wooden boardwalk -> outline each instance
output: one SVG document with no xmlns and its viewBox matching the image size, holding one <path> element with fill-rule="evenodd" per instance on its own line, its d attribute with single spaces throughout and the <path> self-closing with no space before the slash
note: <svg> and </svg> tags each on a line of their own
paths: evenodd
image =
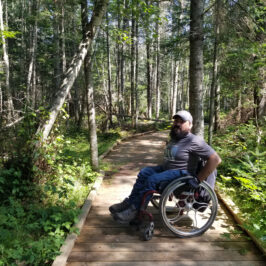
<svg viewBox="0 0 266 266">
<path fill-rule="evenodd" d="M 84 226 L 67 261 L 67 266 L 83 266 L 87 265 L 112 266 L 118 265 L 129 266 L 137 265 L 141 266 L 160 265 L 166 266 L 183 265 L 204 265 L 208 266 L 215 265 L 227 266 L 231 265 L 244 266 L 249 266 L 266 265 L 260 253 L 244 233 L 240 231 L 234 223 L 232 217 L 220 206 L 218 215 L 213 225 L 206 233 L 201 236 L 189 239 L 181 239 L 175 237 L 163 227 L 156 210 L 150 207 L 155 217 L 155 232 L 152 240 L 147 242 L 140 239 L 139 234 L 134 227 L 124 226 L 115 223 L 109 213 L 108 208 L 111 204 L 121 201 L 129 194 L 136 178 L 138 171 L 143 167 L 147 165 L 152 165 L 159 162 L 162 157 L 164 142 L 167 137 L 165 132 L 159 132 L 136 137 L 122 143 L 111 152 L 105 160 L 111 163 L 117 168 L 117 172 L 106 176 L 90 211 Z"/>
</svg>

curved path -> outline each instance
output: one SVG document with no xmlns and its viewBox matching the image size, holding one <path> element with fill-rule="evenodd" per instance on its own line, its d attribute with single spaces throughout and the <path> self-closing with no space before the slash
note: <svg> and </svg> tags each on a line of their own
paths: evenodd
<svg viewBox="0 0 266 266">
<path fill-rule="evenodd" d="M 158 132 L 135 137 L 123 142 L 119 145 L 106 157 L 105 161 L 111 163 L 115 170 L 106 174 L 104 181 L 93 204 L 83 228 L 68 259 L 67 266 L 87 265 L 94 266 L 137 265 L 141 266 L 160 265 L 166 266 L 191 265 L 210 266 L 214 265 L 225 266 L 233 265 L 242 266 L 250 266 L 265 265 L 259 251 L 255 247 L 245 234 L 237 228 L 229 214 L 220 206 L 218 215 L 212 227 L 203 235 L 195 238 L 187 239 L 180 239 L 175 237 L 161 226 L 162 225 L 155 215 L 155 232 L 152 240 L 145 242 L 141 240 L 138 233 L 133 227 L 123 226 L 115 223 L 109 213 L 108 208 L 111 204 L 121 201 L 129 194 L 138 172 L 142 167 L 159 163 L 162 157 L 163 149 L 167 136 L 167 132 Z"/>
</svg>

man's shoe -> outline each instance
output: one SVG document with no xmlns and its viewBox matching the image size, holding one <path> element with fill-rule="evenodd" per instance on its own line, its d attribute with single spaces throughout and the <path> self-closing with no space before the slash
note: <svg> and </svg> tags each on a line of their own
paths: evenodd
<svg viewBox="0 0 266 266">
<path fill-rule="evenodd" d="M 109 208 L 109 211 L 113 214 L 120 212 L 130 207 L 130 204 L 128 198 L 125 198 L 123 201 L 123 202 L 111 205 Z"/>
<path fill-rule="evenodd" d="M 114 219 L 118 222 L 124 224 L 128 223 L 136 218 L 138 212 L 135 206 L 134 205 L 130 205 L 130 207 L 120 212 L 114 214 Z"/>
</svg>

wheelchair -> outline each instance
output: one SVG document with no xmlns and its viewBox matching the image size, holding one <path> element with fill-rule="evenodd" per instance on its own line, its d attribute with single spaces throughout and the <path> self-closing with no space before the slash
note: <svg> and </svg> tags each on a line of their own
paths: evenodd
<svg viewBox="0 0 266 266">
<path fill-rule="evenodd" d="M 201 182 L 198 189 L 193 189 L 187 184 L 187 180 L 193 176 L 186 176 L 171 182 L 161 190 L 155 191 L 148 191 L 143 197 L 140 211 L 137 220 L 132 223 L 140 225 L 140 229 L 143 240 L 149 240 L 152 238 L 154 231 L 154 223 L 152 214 L 147 211 L 147 201 L 146 199 L 152 195 L 151 202 L 154 207 L 159 210 L 160 217 L 165 227 L 169 230 L 176 236 L 182 238 L 189 238 L 198 236 L 202 234 L 210 228 L 216 218 L 218 207 L 218 201 L 215 192 L 206 181 Z"/>
</svg>

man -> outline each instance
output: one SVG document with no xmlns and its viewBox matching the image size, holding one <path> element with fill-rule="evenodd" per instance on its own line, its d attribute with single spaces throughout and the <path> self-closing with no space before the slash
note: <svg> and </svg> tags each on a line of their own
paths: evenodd
<svg viewBox="0 0 266 266">
<path fill-rule="evenodd" d="M 161 182 L 170 182 L 183 176 L 190 175 L 194 176 L 194 178 L 189 180 L 189 185 L 193 188 L 197 188 L 201 182 L 211 175 L 211 174 L 221 162 L 221 160 L 219 156 L 202 138 L 191 133 L 193 119 L 191 115 L 188 111 L 182 110 L 173 116 L 174 121 L 170 133 L 170 140 L 166 147 L 164 157 L 164 161 L 163 165 L 152 167 L 144 167 L 139 173 L 130 195 L 123 202 L 110 206 L 109 209 L 115 220 L 121 223 L 127 223 L 135 218 L 140 208 L 143 195 L 148 191 L 153 190 L 157 190 Z M 206 163 L 202 169 L 197 173 L 198 164 L 200 159 L 206 161 Z"/>
</svg>

